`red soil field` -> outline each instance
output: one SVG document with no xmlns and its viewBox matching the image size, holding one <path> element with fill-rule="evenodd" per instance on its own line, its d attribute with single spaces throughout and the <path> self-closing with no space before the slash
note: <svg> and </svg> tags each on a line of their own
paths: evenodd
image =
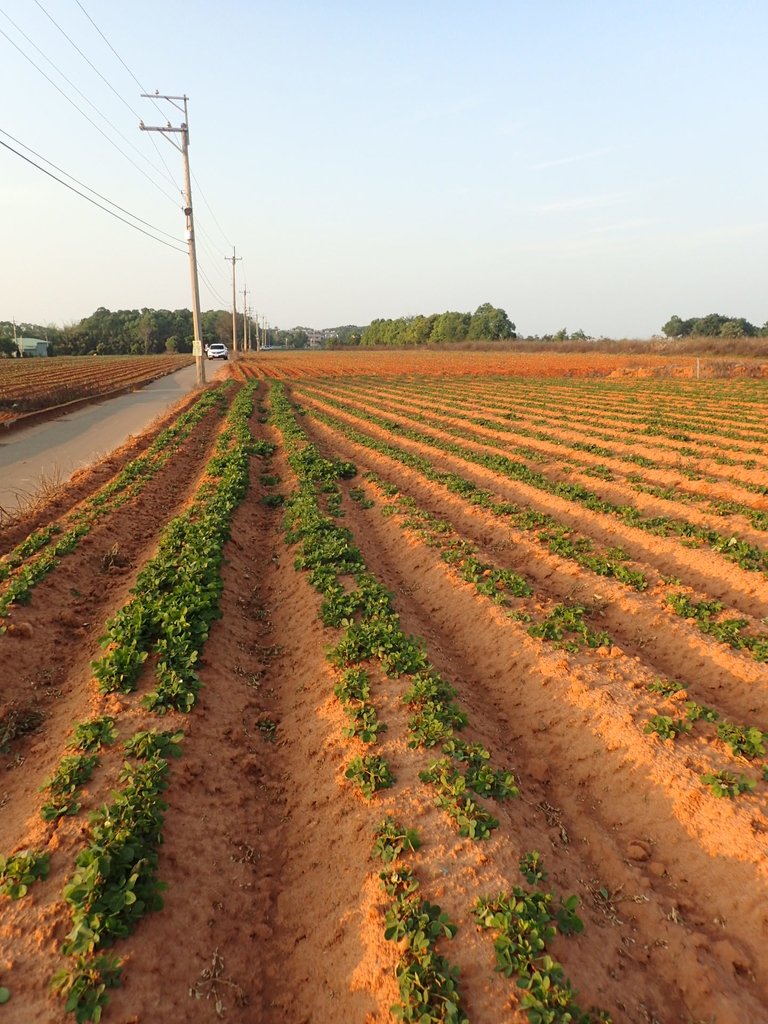
<svg viewBox="0 0 768 1024">
<path fill-rule="evenodd" d="M 95 827 L 89 816 L 116 797 L 127 756 L 121 744 L 139 730 L 183 731 L 180 758 L 170 758 L 156 871 L 165 906 L 141 914 L 118 940 L 87 955 L 119 957 L 123 972 L 103 1008 L 103 1021 L 392 1022 L 407 1004 L 398 977 L 410 947 L 385 935 L 393 905 L 378 874 L 410 869 L 421 897 L 455 924 L 428 947 L 459 971 L 455 1014 L 436 998 L 427 1020 L 528 1021 L 520 961 L 506 973 L 496 970 L 495 931 L 479 926 L 477 900 L 512 893 L 553 906 L 573 894 L 583 930 L 555 927 L 530 962 L 552 975 L 575 1020 L 666 1024 L 768 1020 L 768 917 L 768 625 L 768 388 L 763 380 L 687 380 L 643 359 L 499 357 L 489 354 L 376 353 L 265 354 L 231 366 L 234 382 L 193 420 L 178 419 L 200 396 L 190 396 L 166 421 L 75 480 L 56 505 L 0 533 L 0 652 L 7 667 L 0 697 L 0 854 L 48 853 L 50 869 L 17 900 L 1 894 L 0 983 L 8 1022 L 75 1020 L 49 982 L 75 960 L 64 948 L 74 917 L 65 889 Z M 233 436 L 224 425 L 246 376 L 257 388 L 247 429 L 258 445 L 246 459 L 250 482 L 234 508 L 220 568 L 220 609 L 195 663 L 202 686 L 191 710 L 155 714 L 145 703 L 161 672 L 162 648 L 151 649 L 130 691 L 102 693 L 93 663 L 121 645 L 99 646 L 107 624 L 124 607 L 168 524 L 211 492 Z M 473 778 L 459 747 L 420 742 L 406 694 L 425 671 L 451 685 L 466 725 L 455 719 L 449 739 L 486 753 L 488 771 L 513 773 L 515 796 L 472 791 L 468 819 L 496 821 L 480 839 L 465 835 L 425 772 L 444 758 L 455 778 Z M 76 791 L 78 809 L 49 821 L 40 815 L 63 757 L 72 756 L 75 725 L 106 714 L 115 720 L 116 741 L 101 747 L 92 776 Z M 374 719 L 387 727 L 365 738 L 341 696 L 350 665 L 367 673 Z M 376 829 L 387 815 L 418 834 L 421 846 L 387 865 L 371 855 Z M 367 799 L 349 776 L 353 758 L 374 755 L 384 759 L 394 780 Z M 19 601 L 6 598 L 74 525 L 84 531 Z M 331 612 L 372 581 L 386 590 L 389 611 Z M 360 662 L 340 659 L 359 629 L 398 623 Z M 311 555 L 311 525 L 320 522 L 333 543 Z M 387 661 L 390 642 L 419 665 Z M 526 921 L 523 899 L 510 922 Z M 345 543 L 358 553 L 337 561 Z"/>
<path fill-rule="evenodd" d="M 33 412 L 38 412 L 83 399 L 95 399 L 147 383 L 190 364 L 194 360 L 188 355 L 147 356 L 50 357 L 27 359 L 0 359 L 0 423 L 9 423 Z"/>
</svg>

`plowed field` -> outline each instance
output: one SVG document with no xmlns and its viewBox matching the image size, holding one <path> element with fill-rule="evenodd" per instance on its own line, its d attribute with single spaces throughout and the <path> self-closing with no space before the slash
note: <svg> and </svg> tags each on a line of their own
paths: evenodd
<svg viewBox="0 0 768 1024">
<path fill-rule="evenodd" d="M 0 995 L 8 1022 L 85 1020 L 281 1022 L 528 1021 L 739 1024 L 768 1021 L 768 756 L 768 390 L 761 380 L 723 382 L 593 376 L 574 363 L 572 376 L 500 371 L 427 374 L 404 359 L 400 374 L 357 356 L 356 370 L 280 373 L 254 359 L 232 369 L 242 380 L 209 391 L 90 475 L 46 517 L 0 536 L 0 651 L 5 667 L 0 698 L 0 807 Z"/>
<path fill-rule="evenodd" d="M 187 355 L 145 356 L 55 357 L 27 359 L 0 359 L 0 423 L 7 424 L 41 411 L 50 410 L 75 401 L 92 400 L 143 385 L 192 363 L 194 357 Z"/>
</svg>

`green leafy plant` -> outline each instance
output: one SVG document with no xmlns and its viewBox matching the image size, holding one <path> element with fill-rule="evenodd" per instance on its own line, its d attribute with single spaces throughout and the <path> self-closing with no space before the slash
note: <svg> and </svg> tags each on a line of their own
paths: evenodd
<svg viewBox="0 0 768 1024">
<path fill-rule="evenodd" d="M 469 787 L 467 779 L 451 765 L 451 761 L 446 758 L 431 763 L 425 771 L 419 772 L 421 780 L 433 786 L 438 793 L 434 803 L 447 813 L 455 822 L 461 835 L 474 840 L 487 839 L 499 824 L 497 820 L 467 794 Z"/>
<path fill-rule="evenodd" d="M 31 884 L 38 879 L 45 879 L 49 871 L 49 854 L 45 852 L 31 851 L 27 850 L 8 857 L 0 856 L 0 894 L 8 896 L 13 900 L 17 900 L 25 896 Z"/>
<path fill-rule="evenodd" d="M 522 854 L 519 863 L 519 867 L 521 872 L 528 883 L 532 885 L 537 885 L 547 880 L 547 873 L 544 869 L 542 856 L 537 850 Z"/>
<path fill-rule="evenodd" d="M 576 1002 L 576 995 L 559 964 L 548 953 L 548 946 L 558 933 L 565 935 L 576 934 L 583 930 L 583 924 L 576 913 L 578 901 L 576 896 L 555 900 L 554 894 L 536 890 L 529 892 L 514 886 L 510 893 L 478 899 L 473 911 L 479 927 L 495 931 L 496 969 L 508 976 L 516 976 L 518 986 L 525 993 L 521 999 L 521 1007 L 526 1011 L 531 1024 L 572 1021 L 581 1024 L 611 1020 L 601 1011 L 584 1012 Z"/>
<path fill-rule="evenodd" d="M 122 970 L 119 959 L 113 956 L 101 955 L 99 956 L 79 956 L 71 968 L 63 968 L 55 974 L 51 982 L 53 990 L 59 992 L 65 999 L 65 1012 L 74 1013 L 77 1024 L 98 1023 L 101 1019 L 103 1010 L 108 1002 L 107 989 L 119 987 Z"/>
<path fill-rule="evenodd" d="M 753 791 L 756 784 L 753 780 L 748 779 L 743 775 L 738 776 L 726 770 L 721 770 L 713 772 L 702 774 L 701 779 L 708 786 L 716 797 L 733 799 L 740 794 Z"/>
<path fill-rule="evenodd" d="M 385 938 L 403 944 L 403 951 L 395 972 L 400 991 L 401 1002 L 390 1008 L 395 1019 L 422 1024 L 468 1024 L 468 1020 L 462 1010 L 458 985 L 459 971 L 437 952 L 436 944 L 439 940 L 453 938 L 457 928 L 439 906 L 420 900 L 419 885 L 413 873 L 406 869 L 391 869 L 381 873 L 382 886 L 393 901 L 385 917 Z"/>
<path fill-rule="evenodd" d="M 183 731 L 171 731 L 158 732 L 154 729 L 135 733 L 125 741 L 124 748 L 127 755 L 143 760 L 147 760 L 157 755 L 163 758 L 182 756 L 181 741 L 184 736 Z"/>
<path fill-rule="evenodd" d="M 54 775 L 41 787 L 50 793 L 51 799 L 46 802 L 41 809 L 41 815 L 45 821 L 55 820 L 63 816 L 75 814 L 81 805 L 76 798 L 80 789 L 92 776 L 94 769 L 100 763 L 97 754 L 82 753 L 63 757 Z"/>
<path fill-rule="evenodd" d="M 380 858 L 385 864 L 397 859 L 403 852 L 413 852 L 422 845 L 416 829 L 407 829 L 388 815 L 379 825 L 375 832 L 375 840 L 371 856 Z"/>
<path fill-rule="evenodd" d="M 83 751 L 97 751 L 104 745 L 109 745 L 115 742 L 117 734 L 114 717 L 109 716 L 101 716 L 78 724 L 75 729 L 72 746 Z"/>
<path fill-rule="evenodd" d="M 349 779 L 361 792 L 366 799 L 370 799 L 375 792 L 391 787 L 394 781 L 387 762 L 377 755 L 370 754 L 353 758 L 345 772 L 345 778 Z"/>
<path fill-rule="evenodd" d="M 675 740 L 678 736 L 683 735 L 691 731 L 691 725 L 683 719 L 675 719 L 670 716 L 662 715 L 654 715 L 649 719 L 644 728 L 645 734 L 655 733 L 665 740 Z"/>
<path fill-rule="evenodd" d="M 718 737 L 725 742 L 736 756 L 741 756 L 750 760 L 765 754 L 765 745 L 768 735 L 755 727 L 748 727 L 738 726 L 726 721 L 718 723 L 717 732 Z"/>
<path fill-rule="evenodd" d="M 654 681 L 647 686 L 648 690 L 653 693 L 657 693 L 665 697 L 670 697 L 686 688 L 684 684 L 673 680 L 668 680 L 658 677 Z"/>
</svg>

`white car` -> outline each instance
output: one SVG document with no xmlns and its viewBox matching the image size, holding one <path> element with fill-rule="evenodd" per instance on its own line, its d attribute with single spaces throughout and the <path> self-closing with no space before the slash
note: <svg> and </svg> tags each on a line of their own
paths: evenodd
<svg viewBox="0 0 768 1024">
<path fill-rule="evenodd" d="M 209 360 L 220 358 L 226 360 L 228 359 L 228 351 L 226 347 L 223 343 L 211 343 L 206 348 L 207 357 Z"/>
</svg>

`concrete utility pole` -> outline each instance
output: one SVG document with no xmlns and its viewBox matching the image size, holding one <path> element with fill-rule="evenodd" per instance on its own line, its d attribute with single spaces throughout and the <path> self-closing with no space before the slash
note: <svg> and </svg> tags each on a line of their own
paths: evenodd
<svg viewBox="0 0 768 1024">
<path fill-rule="evenodd" d="M 143 98 L 166 100 L 183 113 L 184 119 L 179 127 L 173 127 L 169 122 L 163 127 L 145 126 L 142 120 L 139 127 L 143 131 L 157 131 L 167 136 L 172 145 L 182 153 L 184 168 L 184 189 L 186 228 L 189 257 L 192 292 L 193 340 L 193 352 L 196 364 L 197 383 L 199 387 L 206 383 L 202 346 L 199 286 L 191 191 L 191 182 L 188 153 L 189 143 L 188 114 L 188 96 L 160 95 L 157 91 L 153 94 L 141 94 Z M 181 134 L 181 146 L 171 136 L 172 134 Z M 183 107 L 178 104 L 183 103 Z"/>
<path fill-rule="evenodd" d="M 249 351 L 251 350 L 251 311 L 249 306 L 248 310 L 247 325 L 247 337 L 246 346 Z"/>
<path fill-rule="evenodd" d="M 259 316 L 258 312 L 255 313 L 256 329 L 255 333 L 256 339 L 256 351 L 258 352 L 260 351 L 260 347 L 259 320 Z"/>
<path fill-rule="evenodd" d="M 227 261 L 232 263 L 232 336 L 233 358 L 236 358 L 238 349 L 237 340 L 236 315 L 236 262 L 243 259 L 235 256 L 236 250 L 233 245 L 233 257 L 224 257 Z"/>
<path fill-rule="evenodd" d="M 243 288 L 243 340 L 244 346 L 247 333 L 247 288 Z"/>
</svg>

